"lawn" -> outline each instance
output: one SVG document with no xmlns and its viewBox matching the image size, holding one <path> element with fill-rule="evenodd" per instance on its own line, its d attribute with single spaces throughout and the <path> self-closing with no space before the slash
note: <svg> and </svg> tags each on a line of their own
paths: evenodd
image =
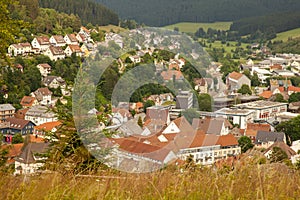
<svg viewBox="0 0 300 200">
<path fill-rule="evenodd" d="M 278 33 L 276 38 L 274 39 L 273 40 L 273 41 L 277 40 L 278 41 L 282 40 L 283 41 L 287 41 L 289 37 L 290 38 L 293 38 L 300 37 L 300 28 L 295 29 L 284 32 Z"/>
<path fill-rule="evenodd" d="M 107 31 L 105 32 L 110 32 L 112 30 L 117 33 L 120 32 L 124 31 L 125 29 L 118 26 L 112 25 L 109 25 L 105 26 L 99 26 L 99 29 L 102 30 Z"/>
<path fill-rule="evenodd" d="M 172 31 L 175 27 L 179 28 L 179 31 L 187 33 L 195 33 L 201 26 L 206 32 L 208 28 L 210 28 L 220 30 L 229 30 L 230 26 L 233 23 L 231 22 L 223 22 L 205 23 L 197 23 L 185 22 L 181 22 L 183 23 L 178 23 L 166 26 L 163 28 L 172 29 Z"/>
</svg>

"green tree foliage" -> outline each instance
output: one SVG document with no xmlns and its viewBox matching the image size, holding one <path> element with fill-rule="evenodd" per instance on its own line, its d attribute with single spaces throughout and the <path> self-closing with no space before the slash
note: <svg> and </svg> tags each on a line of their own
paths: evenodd
<svg viewBox="0 0 300 200">
<path fill-rule="evenodd" d="M 294 38 L 290 39 L 287 39 L 289 40 L 284 42 L 280 41 L 274 41 L 270 46 L 273 52 L 278 53 L 287 53 L 285 52 L 296 54 L 300 54 L 300 38 Z"/>
<path fill-rule="evenodd" d="M 7 49 L 10 44 L 14 43 L 15 39 L 16 36 L 17 38 L 20 32 L 20 28 L 24 25 L 23 21 L 17 20 L 12 19 L 11 14 L 11 10 L 9 10 L 9 6 L 11 6 L 16 3 L 11 0 L 0 0 L 0 28 L 1 26 L 0 35 L 0 59 L 6 59 L 7 62 L 6 54 L 7 50 Z"/>
<path fill-rule="evenodd" d="M 243 153 L 244 153 L 248 150 L 254 147 L 254 145 L 252 143 L 251 139 L 246 136 L 241 136 L 243 137 L 240 137 L 238 141 L 239 145 L 240 146 Z"/>
<path fill-rule="evenodd" d="M 276 95 L 275 93 L 275 97 L 274 101 L 277 102 L 286 102 L 286 101 L 283 96 L 282 94 L 278 93 Z"/>
<path fill-rule="evenodd" d="M 94 25 L 106 25 L 111 24 L 118 25 L 119 20 L 117 15 L 113 12 L 104 6 L 93 1 L 87 0 L 83 0 L 79 1 L 75 0 L 39 0 L 40 4 L 41 7 L 54 9 L 60 12 L 64 12 L 68 14 L 72 14 L 79 16 L 82 21 L 83 24 L 87 24 L 90 23 Z"/>
<path fill-rule="evenodd" d="M 41 8 L 39 10 L 39 14 L 35 19 L 33 22 L 37 32 L 40 33 L 63 34 L 62 35 L 66 33 L 70 33 L 74 31 L 79 31 L 79 30 L 81 26 L 81 22 L 79 17 L 72 14 L 60 13 L 53 9 Z"/>
<path fill-rule="evenodd" d="M 147 108 L 152 106 L 155 105 L 154 101 L 150 100 L 147 100 L 144 104 L 144 112 L 145 110 L 145 113 Z"/>
<path fill-rule="evenodd" d="M 243 84 L 239 90 L 237 92 L 242 94 L 245 95 L 243 94 L 247 94 L 251 95 L 252 93 L 251 89 L 250 89 L 249 85 Z"/>
<path fill-rule="evenodd" d="M 0 151 L 0 167 L 2 167 L 6 164 L 8 157 L 7 159 L 8 150 L 6 149 L 1 148 Z"/>
<path fill-rule="evenodd" d="M 19 0 L 20 4 L 20 5 L 24 5 L 26 8 L 26 15 L 30 17 L 32 21 L 33 20 L 36 19 L 39 13 L 39 4 L 38 0 Z"/>
<path fill-rule="evenodd" d="M 287 138 L 287 144 L 289 144 L 289 146 L 292 142 L 300 139 L 300 125 L 299 127 L 300 121 L 300 116 L 298 116 L 288 121 L 282 122 L 278 125 L 276 126 L 276 130 L 280 132 L 284 132 Z"/>
<path fill-rule="evenodd" d="M 289 96 L 289 101 L 288 99 L 289 103 L 296 102 L 300 101 L 300 92 L 296 92 L 298 93 L 294 93 Z"/>
<path fill-rule="evenodd" d="M 24 141 L 24 140 L 21 133 L 19 133 L 15 134 L 12 138 L 12 143 L 14 144 L 23 143 Z"/>
<path fill-rule="evenodd" d="M 276 146 L 272 148 L 272 152 L 270 156 L 270 162 L 280 162 L 288 158 L 287 154 L 279 147 L 276 147 Z"/>
<path fill-rule="evenodd" d="M 211 96 L 208 94 L 201 94 L 198 96 L 198 100 L 199 110 L 202 111 L 206 111 L 211 112 L 212 110 L 212 106 L 213 104 Z"/>
</svg>

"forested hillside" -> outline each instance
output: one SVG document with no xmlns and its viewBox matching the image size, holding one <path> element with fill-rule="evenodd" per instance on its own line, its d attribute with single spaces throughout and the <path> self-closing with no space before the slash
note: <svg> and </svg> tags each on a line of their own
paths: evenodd
<svg viewBox="0 0 300 200">
<path fill-rule="evenodd" d="M 72 13 L 79 16 L 81 19 L 83 24 L 91 23 L 95 25 L 107 25 L 109 24 L 118 25 L 119 20 L 118 15 L 109 9 L 102 5 L 93 1 L 87 0 L 39 0 L 40 7 L 48 8 L 52 8 L 60 12 L 64 12 L 68 14 Z"/>
<path fill-rule="evenodd" d="M 234 22 L 231 26 L 230 30 L 233 31 L 238 31 L 240 35 L 245 35 L 253 33 L 258 30 L 262 32 L 272 32 L 276 33 L 285 31 L 300 27 L 300 13 L 299 11 L 297 12 L 292 12 L 276 13 L 264 16 L 254 17 L 242 19 Z"/>
<path fill-rule="evenodd" d="M 273 13 L 289 11 L 290 12 L 295 11 L 299 11 L 300 7 L 300 0 L 223 0 L 209 0 L 211 1 L 203 0 L 149 0 L 151 1 L 143 0 L 95 0 L 105 5 L 116 12 L 122 19 L 132 19 L 150 26 L 160 26 L 177 23 L 178 22 L 203 22 L 226 21 L 233 21 L 248 17 L 259 16 Z"/>
</svg>

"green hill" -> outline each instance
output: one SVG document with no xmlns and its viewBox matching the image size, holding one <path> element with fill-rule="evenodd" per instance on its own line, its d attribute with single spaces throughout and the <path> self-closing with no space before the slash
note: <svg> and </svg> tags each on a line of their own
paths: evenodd
<svg viewBox="0 0 300 200">
<path fill-rule="evenodd" d="M 205 23 L 198 23 L 184 22 L 182 23 L 178 23 L 170 25 L 163 27 L 165 28 L 173 30 L 175 27 L 179 29 L 179 31 L 187 33 L 195 33 L 201 26 L 206 32 L 208 28 L 210 28 L 218 30 L 229 30 L 232 23 L 233 22 L 223 22 Z"/>
<path fill-rule="evenodd" d="M 300 36 L 300 28 L 296 28 L 298 29 L 295 29 L 279 33 L 277 35 L 275 39 L 272 40 L 274 41 L 287 41 L 288 39 L 299 38 Z"/>
</svg>

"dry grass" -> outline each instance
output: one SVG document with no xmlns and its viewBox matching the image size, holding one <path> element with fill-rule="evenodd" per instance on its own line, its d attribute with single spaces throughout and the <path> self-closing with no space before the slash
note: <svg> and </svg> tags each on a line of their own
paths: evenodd
<svg viewBox="0 0 300 200">
<path fill-rule="evenodd" d="M 221 169 L 209 168 L 201 168 L 194 170 L 187 170 L 182 174 L 174 167 L 150 174 L 132 174 L 118 173 L 111 171 L 105 171 L 93 177 L 86 177 L 64 176 L 60 174 L 46 174 L 39 176 L 29 177 L 26 182 L 22 176 L 16 177 L 5 175 L 0 177 L 0 189 L 1 199 L 23 199 L 38 200 L 42 199 L 49 200 L 59 199 L 68 200 L 88 200 L 105 199 L 109 200 L 114 199 L 139 199 L 143 200 L 158 199 L 206 199 L 218 199 L 222 200 L 233 199 L 299 199 L 300 195 L 300 175 L 298 171 L 291 170 L 283 164 L 272 164 L 258 165 L 254 163 L 245 165 L 245 160 L 236 164 L 235 169 L 231 170 L 227 166 Z"/>
</svg>

